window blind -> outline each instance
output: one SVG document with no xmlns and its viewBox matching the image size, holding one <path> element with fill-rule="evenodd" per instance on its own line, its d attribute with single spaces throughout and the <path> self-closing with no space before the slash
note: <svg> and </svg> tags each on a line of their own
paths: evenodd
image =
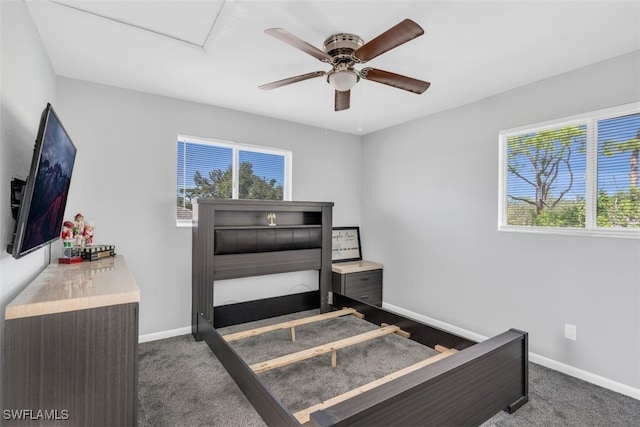
<svg viewBox="0 0 640 427">
<path fill-rule="evenodd" d="M 548 122 L 500 132 L 499 211 L 499 229 L 508 230 L 570 233 L 579 232 L 626 237 L 640 237 L 640 102 Z"/>
<path fill-rule="evenodd" d="M 221 141 L 200 139 L 192 137 L 179 137 L 177 143 L 177 215 L 178 225 L 189 225 L 192 218 L 193 200 L 199 198 L 230 198 L 284 200 L 289 199 L 291 192 L 290 170 L 291 166 L 291 151 L 258 146 L 251 146 Z"/>
</svg>

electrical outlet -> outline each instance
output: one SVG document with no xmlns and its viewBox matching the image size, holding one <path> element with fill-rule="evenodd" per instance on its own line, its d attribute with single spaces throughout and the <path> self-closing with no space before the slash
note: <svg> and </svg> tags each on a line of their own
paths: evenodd
<svg viewBox="0 0 640 427">
<path fill-rule="evenodd" d="M 577 327 L 574 325 L 569 324 L 565 324 L 565 338 L 571 340 L 576 341 L 577 337 Z"/>
</svg>

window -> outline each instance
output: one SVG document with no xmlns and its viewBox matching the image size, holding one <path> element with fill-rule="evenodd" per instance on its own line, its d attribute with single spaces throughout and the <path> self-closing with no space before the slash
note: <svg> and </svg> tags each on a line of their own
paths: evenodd
<svg viewBox="0 0 640 427">
<path fill-rule="evenodd" d="M 192 137 L 179 136 L 177 143 L 177 225 L 191 225 L 193 199 L 201 197 L 217 198 L 287 200 L 291 200 L 291 151 L 287 150 L 238 144 L 221 141 L 200 139 Z"/>
<path fill-rule="evenodd" d="M 640 197 L 638 164 L 640 159 L 640 102 L 550 122 L 500 132 L 500 160 L 499 229 L 504 230 L 572 234 L 612 235 L 626 237 L 640 237 Z"/>
</svg>

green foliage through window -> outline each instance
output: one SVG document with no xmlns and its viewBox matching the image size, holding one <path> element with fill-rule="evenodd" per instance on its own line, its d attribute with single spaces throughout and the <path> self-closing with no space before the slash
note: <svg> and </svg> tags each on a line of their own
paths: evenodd
<svg viewBox="0 0 640 427">
<path fill-rule="evenodd" d="M 286 200 L 290 193 L 287 172 L 290 161 L 290 151 L 253 147 L 235 144 L 181 137 L 177 144 L 177 221 L 189 222 L 191 218 L 193 203 L 196 198 L 249 199 Z"/>
<path fill-rule="evenodd" d="M 640 191 L 638 187 L 639 179 L 640 137 L 640 105 L 634 104 L 612 109 L 604 110 L 569 119 L 501 133 L 501 167 L 500 228 L 506 228 L 582 229 L 593 230 L 602 229 L 617 230 L 640 229 Z"/>
<path fill-rule="evenodd" d="M 584 227 L 584 215 L 579 215 L 585 196 L 585 186 L 573 178 L 577 171 L 584 168 L 586 140 L 586 126 L 580 125 L 547 129 L 508 137 L 507 169 L 509 174 L 507 184 L 508 206 L 517 206 L 518 215 L 509 216 L 509 210 L 507 216 L 507 224 L 512 225 L 524 225 L 566 227 Z"/>
</svg>

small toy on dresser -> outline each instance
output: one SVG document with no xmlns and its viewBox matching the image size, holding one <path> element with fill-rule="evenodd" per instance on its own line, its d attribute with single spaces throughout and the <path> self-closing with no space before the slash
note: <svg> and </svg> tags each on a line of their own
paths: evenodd
<svg viewBox="0 0 640 427">
<path fill-rule="evenodd" d="M 83 238 L 84 246 L 91 246 L 93 243 L 94 234 L 94 230 L 95 226 L 93 221 L 92 220 L 88 220 L 85 224 L 83 232 Z"/>
<path fill-rule="evenodd" d="M 94 241 L 94 235 L 95 225 L 93 220 L 85 220 L 83 214 L 77 213 L 74 218 L 72 233 L 74 244 L 74 246 L 79 247 L 84 247 L 93 245 Z M 70 221 L 65 222 L 69 223 Z"/>
<path fill-rule="evenodd" d="M 85 226 L 84 217 L 81 213 L 77 213 L 74 218 L 73 234 L 74 244 L 76 247 L 80 247 L 84 246 L 84 238 Z"/>
<path fill-rule="evenodd" d="M 104 258 L 115 256 L 115 245 L 97 244 L 94 243 L 94 235 L 95 225 L 93 220 L 85 220 L 83 214 L 77 213 L 74 217 L 74 221 L 64 221 L 61 236 L 63 243 L 63 256 L 59 259 L 59 263 L 70 264 L 85 261 L 93 261 Z"/>
<path fill-rule="evenodd" d="M 82 258 L 79 253 L 77 248 L 74 245 L 74 223 L 70 221 L 64 221 L 63 226 L 61 234 L 61 238 L 63 242 L 62 255 L 59 259 L 59 263 L 68 264 L 77 263 L 82 262 Z"/>
</svg>

